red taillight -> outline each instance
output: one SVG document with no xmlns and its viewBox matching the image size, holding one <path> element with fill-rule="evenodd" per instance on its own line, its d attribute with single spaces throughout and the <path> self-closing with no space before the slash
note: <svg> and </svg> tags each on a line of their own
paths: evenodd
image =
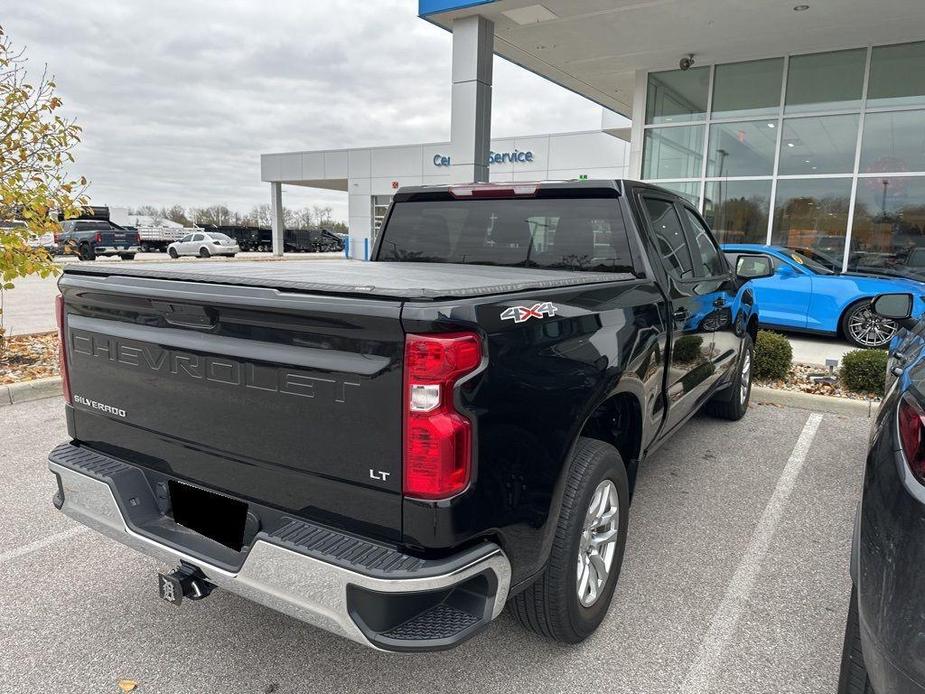
<svg viewBox="0 0 925 694">
<path fill-rule="evenodd" d="M 98 245 L 102 243 L 102 233 L 98 232 L 95 237 L 95 241 Z"/>
<path fill-rule="evenodd" d="M 454 388 L 459 379 L 477 368 L 482 360 L 481 340 L 475 332 L 427 335 L 407 335 L 405 346 L 404 379 L 404 459 L 403 490 L 405 495 L 425 499 L 444 499 L 463 491 L 469 483 L 471 468 L 471 426 L 469 420 L 454 409 Z"/>
<path fill-rule="evenodd" d="M 66 337 L 64 324 L 65 320 L 65 310 L 63 296 L 59 295 L 55 298 L 56 310 L 56 315 L 59 343 L 59 367 L 62 380 L 63 391 L 66 402 L 71 403 L 72 399 L 69 378 L 69 372 L 67 358 L 66 341 Z"/>
<path fill-rule="evenodd" d="M 913 396 L 907 392 L 901 397 L 898 413 L 899 430 L 902 449 L 909 467 L 914 476 L 925 485 L 925 412 Z"/>
</svg>

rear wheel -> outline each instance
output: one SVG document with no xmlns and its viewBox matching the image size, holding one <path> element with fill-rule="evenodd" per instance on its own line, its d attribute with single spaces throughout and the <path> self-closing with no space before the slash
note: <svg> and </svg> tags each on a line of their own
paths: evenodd
<svg viewBox="0 0 925 694">
<path fill-rule="evenodd" d="M 580 438 L 570 458 L 568 478 L 552 548 L 546 568 L 534 583 L 511 600 L 512 612 L 521 624 L 539 634 L 560 642 L 577 643 L 591 635 L 606 616 L 621 568 L 626 540 L 629 496 L 626 470 L 619 452 L 609 444 L 591 438 Z"/>
<path fill-rule="evenodd" d="M 207 258 L 211 257 L 211 254 L 208 248 L 204 247 L 202 247 L 199 252 L 199 257 L 202 258 Z"/>
<path fill-rule="evenodd" d="M 862 652 L 856 588 L 852 587 L 852 591 L 847 619 L 842 656 L 838 690 L 838 694 L 875 694 L 868 678 Z"/>
<path fill-rule="evenodd" d="M 741 354 L 739 359 L 735 377 L 731 386 L 727 389 L 719 393 L 707 403 L 706 409 L 709 414 L 715 417 L 736 421 L 742 418 L 748 409 L 752 384 L 753 346 L 751 336 L 747 334 L 743 337 Z"/>
<path fill-rule="evenodd" d="M 169 248 L 168 250 L 168 254 L 172 259 L 176 259 L 180 256 L 175 248 Z"/>
<path fill-rule="evenodd" d="M 78 248 L 78 258 L 83 261 L 92 261 L 96 259 L 96 255 L 94 249 L 87 243 L 82 243 Z"/>
<path fill-rule="evenodd" d="M 862 300 L 852 305 L 844 312 L 841 322 L 841 330 L 848 341 L 857 348 L 881 348 L 886 347 L 898 329 L 898 324 L 894 321 L 876 315 L 872 310 L 870 300 Z"/>
</svg>

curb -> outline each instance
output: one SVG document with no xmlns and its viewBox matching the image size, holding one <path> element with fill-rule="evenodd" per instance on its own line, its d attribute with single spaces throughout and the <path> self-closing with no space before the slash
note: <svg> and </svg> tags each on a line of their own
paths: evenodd
<svg viewBox="0 0 925 694">
<path fill-rule="evenodd" d="M 869 418 L 875 415 L 879 407 L 879 402 L 852 399 L 821 395 L 757 386 L 753 386 L 751 396 L 752 402 L 784 406 L 842 415 L 857 416 Z"/>
<path fill-rule="evenodd" d="M 63 395 L 61 376 L 50 377 L 0 386 L 0 407 L 16 404 L 29 401 L 49 398 Z"/>
</svg>

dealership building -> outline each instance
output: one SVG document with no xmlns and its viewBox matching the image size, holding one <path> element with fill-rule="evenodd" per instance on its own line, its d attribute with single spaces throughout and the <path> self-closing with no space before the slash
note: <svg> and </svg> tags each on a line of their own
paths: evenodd
<svg viewBox="0 0 925 694">
<path fill-rule="evenodd" d="M 421 146 L 415 182 L 453 182 L 620 175 L 651 181 L 682 194 L 698 205 L 722 241 L 773 243 L 811 250 L 841 268 L 879 267 L 905 272 L 914 247 L 925 246 L 925 2 L 921 0 L 790 0 L 544 0 L 418 0 L 420 17 L 453 33 L 451 143 Z M 628 150 L 606 130 L 563 137 L 596 137 L 615 146 L 605 150 L 575 150 L 567 166 L 551 161 L 534 172 L 523 161 L 496 163 L 496 154 L 540 150 L 520 138 L 498 142 L 490 140 L 492 56 L 497 54 L 632 120 Z M 366 238 L 374 227 L 380 198 L 353 198 L 389 194 L 373 173 L 373 162 L 391 147 L 357 151 L 359 171 L 370 171 L 353 193 L 352 152 L 342 154 L 335 172 L 350 194 L 351 237 Z M 281 228 L 281 183 L 315 185 L 334 176 L 315 166 L 306 174 L 305 158 L 323 162 L 335 153 L 302 153 L 264 156 L 262 178 L 270 183 L 277 228 Z M 387 185 L 404 184 L 403 176 L 388 174 Z"/>
</svg>

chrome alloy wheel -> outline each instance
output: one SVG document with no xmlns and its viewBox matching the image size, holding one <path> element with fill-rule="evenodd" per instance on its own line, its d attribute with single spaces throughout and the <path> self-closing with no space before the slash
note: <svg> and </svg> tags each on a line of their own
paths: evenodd
<svg viewBox="0 0 925 694">
<path fill-rule="evenodd" d="M 613 563 L 619 529 L 619 497 L 614 483 L 609 479 L 605 479 L 597 487 L 593 495 L 587 511 L 579 544 L 577 563 L 577 595 L 582 606 L 590 607 L 597 601 L 607 581 Z"/>
<path fill-rule="evenodd" d="M 890 341 L 897 330 L 897 325 L 894 321 L 878 316 L 868 307 L 854 311 L 849 318 L 847 328 L 852 338 L 860 344 L 866 347 L 881 347 Z"/>
<path fill-rule="evenodd" d="M 743 357 L 740 380 L 740 403 L 744 404 L 748 396 L 751 380 L 751 355 L 750 351 L 746 350 Z"/>
</svg>

